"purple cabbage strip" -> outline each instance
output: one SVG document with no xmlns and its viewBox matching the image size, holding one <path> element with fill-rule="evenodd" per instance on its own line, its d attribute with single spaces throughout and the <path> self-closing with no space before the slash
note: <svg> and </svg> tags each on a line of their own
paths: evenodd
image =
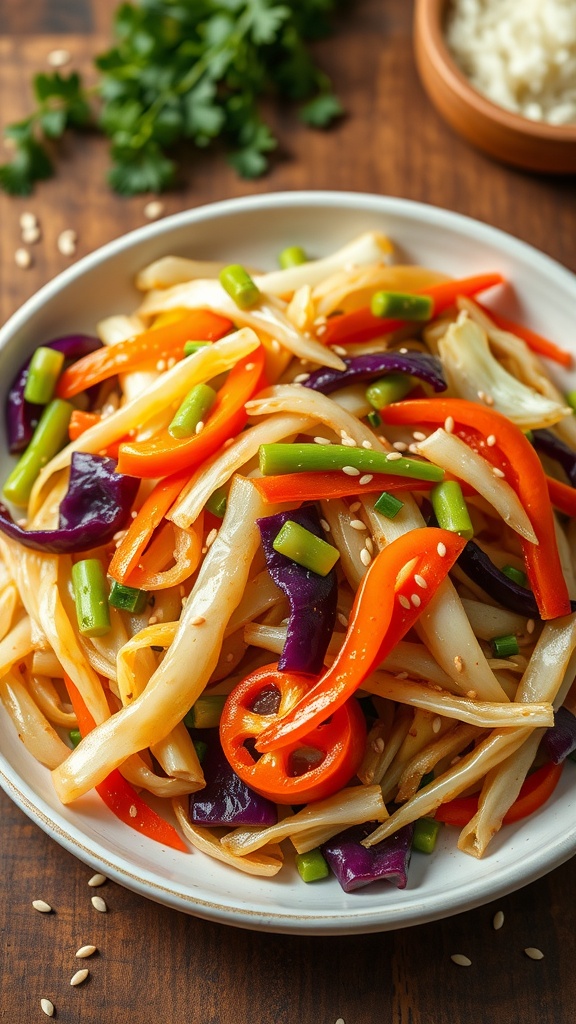
<svg viewBox="0 0 576 1024">
<path fill-rule="evenodd" d="M 6 401 L 6 423 L 8 447 L 11 454 L 19 453 L 28 446 L 44 406 L 28 402 L 24 398 L 30 358 L 20 368 L 9 389 Z M 43 347 L 47 347 L 63 353 L 67 361 L 75 361 L 103 346 L 98 338 L 80 334 L 74 334 L 44 343 Z"/>
<path fill-rule="evenodd" d="M 303 382 L 303 386 L 327 394 L 341 387 L 359 381 L 381 377 L 384 373 L 401 372 L 418 378 L 431 385 L 435 392 L 444 391 L 447 386 L 439 359 L 429 354 L 418 352 L 404 352 L 393 351 L 344 358 L 347 369 L 343 371 L 323 367 L 314 372 Z"/>
<path fill-rule="evenodd" d="M 394 834 L 373 847 L 367 848 L 361 845 L 362 841 L 378 827 L 378 822 L 372 822 L 350 828 L 327 841 L 321 848 L 324 856 L 344 891 L 348 893 L 373 882 L 384 880 L 402 890 L 407 884 L 407 874 L 411 856 L 412 840 L 414 828 L 413 824 L 407 825 Z"/>
<path fill-rule="evenodd" d="M 554 718 L 554 726 L 547 729 L 540 745 L 554 764 L 559 764 L 567 757 L 576 751 L 576 718 L 566 707 L 562 706 L 555 711 Z"/>
<path fill-rule="evenodd" d="M 195 823 L 210 827 L 223 826 L 267 826 L 276 824 L 278 817 L 276 805 L 271 801 L 253 791 L 236 775 L 226 759 L 221 747 L 217 731 L 210 730 L 209 737 L 206 730 L 202 730 L 202 737 L 207 740 L 207 748 L 202 764 L 206 785 L 203 789 L 189 796 L 189 811 L 191 820 Z"/>
<path fill-rule="evenodd" d="M 66 554 L 80 552 L 108 543 L 118 531 L 122 529 L 130 518 L 130 512 L 140 484 L 139 479 L 116 472 L 116 460 L 83 452 L 73 452 L 68 490 L 60 505 L 58 530 L 25 530 L 15 523 L 6 507 L 0 503 L 0 531 L 29 548 L 51 554 Z"/>
<path fill-rule="evenodd" d="M 458 563 L 463 571 L 490 596 L 506 608 L 519 614 L 539 620 L 540 615 L 533 592 L 527 588 L 516 583 L 500 571 L 476 543 L 469 540 L 458 559 Z"/>
<path fill-rule="evenodd" d="M 559 463 L 566 473 L 572 487 L 576 487 L 576 453 L 566 443 L 556 436 L 550 430 L 544 429 L 537 429 L 533 431 L 533 444 L 536 449 Z"/>
<path fill-rule="evenodd" d="M 334 568 L 324 577 L 304 568 L 287 557 L 273 550 L 273 542 L 284 523 L 289 520 L 296 522 L 319 538 L 324 538 L 318 512 L 314 505 L 308 504 L 299 509 L 280 513 L 258 520 L 267 567 L 273 580 L 288 598 L 290 605 L 290 613 L 285 644 L 278 665 L 280 670 L 316 675 L 322 671 L 326 651 L 335 625 L 337 606 L 337 577 Z"/>
</svg>

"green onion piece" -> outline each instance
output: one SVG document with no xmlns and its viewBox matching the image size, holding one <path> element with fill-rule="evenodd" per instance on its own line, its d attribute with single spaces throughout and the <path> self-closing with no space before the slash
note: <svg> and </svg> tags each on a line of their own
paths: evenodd
<svg viewBox="0 0 576 1024">
<path fill-rule="evenodd" d="M 431 318 L 434 306 L 433 299 L 429 296 L 406 293 L 383 291 L 379 291 L 372 296 L 371 305 L 371 311 L 374 316 L 385 318 L 395 318 L 413 321 L 424 321 Z"/>
<path fill-rule="evenodd" d="M 177 439 L 189 438 L 197 432 L 198 425 L 203 422 L 205 417 L 215 403 L 217 395 L 216 391 L 207 384 L 198 384 L 189 391 L 172 420 L 168 428 L 170 435 Z"/>
<path fill-rule="evenodd" d="M 386 376 L 370 384 L 366 391 L 366 399 L 377 411 L 392 403 L 401 400 L 411 391 L 414 386 L 414 382 L 409 375 L 399 372 L 392 372 Z"/>
<path fill-rule="evenodd" d="M 73 408 L 71 403 L 56 398 L 46 406 L 35 430 L 30 443 L 5 483 L 3 490 L 4 497 L 18 506 L 26 506 L 34 483 L 41 470 L 63 446 L 68 438 L 68 427 Z"/>
<path fill-rule="evenodd" d="M 224 704 L 226 700 L 226 696 L 217 694 L 199 697 L 184 718 L 184 723 L 187 728 L 218 728 Z"/>
<path fill-rule="evenodd" d="M 146 606 L 148 599 L 148 595 L 147 591 L 142 590 L 124 585 L 116 581 L 113 581 L 109 596 L 109 604 L 118 609 L 134 614 L 141 614 Z"/>
<path fill-rule="evenodd" d="M 207 743 L 205 741 L 198 739 L 194 739 L 193 743 L 199 762 L 202 763 L 206 754 L 208 747 Z"/>
<path fill-rule="evenodd" d="M 102 636 L 109 632 L 111 627 L 109 610 L 107 581 L 102 564 L 99 559 L 92 558 L 79 561 L 72 566 L 72 578 L 79 631 L 83 636 L 96 637 Z"/>
<path fill-rule="evenodd" d="M 418 851 L 426 854 L 430 854 L 434 851 L 441 823 L 430 817 L 424 817 L 416 820 L 414 828 L 412 843 L 412 848 Z"/>
<path fill-rule="evenodd" d="M 279 266 L 283 269 L 288 269 L 302 264 L 307 262 L 307 256 L 303 248 L 299 246 L 290 246 L 281 251 L 278 257 Z"/>
<path fill-rule="evenodd" d="M 24 399 L 32 403 L 46 405 L 52 398 L 56 384 L 64 363 L 64 353 L 48 347 L 40 346 L 34 353 L 30 362 L 24 393 Z"/>
<path fill-rule="evenodd" d="M 419 790 L 423 788 L 433 781 L 434 781 L 435 775 L 433 770 L 429 771 L 431 772 L 426 773 L 422 776 L 419 784 L 418 789 Z"/>
<path fill-rule="evenodd" d="M 528 430 L 524 432 L 524 434 L 527 440 L 532 444 L 533 444 L 534 440 L 534 435 L 532 430 Z"/>
<path fill-rule="evenodd" d="M 468 540 L 474 536 L 473 528 L 461 488 L 457 481 L 444 481 L 436 486 L 430 493 L 431 502 L 439 526 Z"/>
<path fill-rule="evenodd" d="M 195 354 L 196 352 L 205 347 L 209 346 L 213 343 L 209 341 L 187 341 L 184 345 L 184 355 L 187 356 Z"/>
<path fill-rule="evenodd" d="M 77 729 L 71 729 L 68 734 L 70 740 L 73 746 L 74 747 L 78 746 L 82 737 L 81 736 L 80 730 L 76 728 Z"/>
<path fill-rule="evenodd" d="M 566 400 L 568 404 L 576 413 L 576 390 L 572 390 L 566 394 Z"/>
<path fill-rule="evenodd" d="M 213 514 L 222 520 L 226 511 L 227 501 L 227 493 L 225 487 L 220 487 L 213 492 L 207 501 L 205 507 Z"/>
<path fill-rule="evenodd" d="M 329 868 L 327 863 L 320 850 L 316 848 L 303 854 L 296 854 L 295 859 L 296 866 L 300 876 L 304 882 L 309 883 L 328 877 L 329 873 Z"/>
<path fill-rule="evenodd" d="M 392 519 L 398 514 L 404 503 L 389 492 L 383 492 L 375 503 L 374 508 L 387 518 Z"/>
<path fill-rule="evenodd" d="M 305 568 L 316 573 L 321 576 L 326 576 L 336 563 L 339 557 L 339 551 L 325 541 L 291 520 L 287 520 L 281 528 L 273 543 L 273 547 L 277 552 L 286 556 Z"/>
<path fill-rule="evenodd" d="M 527 583 L 527 577 L 525 572 L 511 565 L 505 565 L 501 570 L 501 572 L 518 585 L 525 587 Z"/>
<path fill-rule="evenodd" d="M 370 449 L 340 445 L 294 444 L 274 443 L 261 445 L 259 451 L 259 467 L 263 475 L 271 475 L 313 471 L 353 470 L 345 475 L 355 476 L 361 473 L 384 473 L 411 478 L 438 482 L 444 479 L 444 471 L 438 466 L 414 459 L 403 458 L 397 453 L 378 452 Z"/>
<path fill-rule="evenodd" d="M 371 410 L 367 415 L 367 419 L 369 423 L 374 429 L 378 429 L 382 425 L 382 420 L 379 414 L 376 410 Z"/>
<path fill-rule="evenodd" d="M 505 658 L 519 654 L 519 646 L 516 636 L 512 635 L 503 636 L 494 638 L 490 641 L 494 656 L 500 658 Z"/>
<path fill-rule="evenodd" d="M 260 291 L 253 280 L 244 267 L 238 264 L 233 264 L 224 268 L 219 275 L 219 280 L 223 287 L 231 297 L 240 309 L 247 309 L 253 306 L 259 301 L 260 295 Z"/>
</svg>

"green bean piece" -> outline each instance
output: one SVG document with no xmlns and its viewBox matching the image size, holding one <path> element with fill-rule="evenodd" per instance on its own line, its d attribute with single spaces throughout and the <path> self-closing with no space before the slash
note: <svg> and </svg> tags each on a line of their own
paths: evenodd
<svg viewBox="0 0 576 1024">
<path fill-rule="evenodd" d="M 382 425 L 382 420 L 379 414 L 376 410 L 371 410 L 367 415 L 367 419 L 369 423 L 374 429 L 378 429 Z"/>
<path fill-rule="evenodd" d="M 526 587 L 527 583 L 527 576 L 524 571 L 511 565 L 506 565 L 502 567 L 501 572 L 514 582 L 520 586 Z"/>
<path fill-rule="evenodd" d="M 414 386 L 413 380 L 409 375 L 399 372 L 393 372 L 384 377 L 379 379 L 371 383 L 366 390 L 366 399 L 372 405 L 375 410 L 379 410 L 397 401 L 401 400 L 411 391 Z"/>
<path fill-rule="evenodd" d="M 209 341 L 187 341 L 184 345 L 184 356 L 194 355 L 196 352 L 205 347 L 209 346 L 213 343 Z"/>
<path fill-rule="evenodd" d="M 260 291 L 255 283 L 244 267 L 238 264 L 233 264 L 224 268 L 219 275 L 220 283 L 239 308 L 245 310 L 255 305 L 260 300 Z"/>
<path fill-rule="evenodd" d="M 227 493 L 225 487 L 220 487 L 213 492 L 206 503 L 206 509 L 219 518 L 222 519 L 225 515 L 227 504 Z"/>
<path fill-rule="evenodd" d="M 372 473 L 383 473 L 422 480 L 441 481 L 444 477 L 444 471 L 438 466 L 414 459 L 404 458 L 395 452 L 389 453 L 381 452 L 370 449 L 340 445 L 296 444 L 273 443 L 261 445 L 259 451 L 259 466 L 263 475 L 273 475 L 299 472 L 344 470 L 347 475 L 353 476 Z"/>
<path fill-rule="evenodd" d="M 177 439 L 189 438 L 198 432 L 198 427 L 204 420 L 216 401 L 217 395 L 216 391 L 207 384 L 198 384 L 189 391 L 173 418 L 168 428 L 170 435 Z"/>
<path fill-rule="evenodd" d="M 433 313 L 434 304 L 431 296 L 387 291 L 379 291 L 372 296 L 371 305 L 371 312 L 376 317 L 400 319 L 414 321 L 425 321 L 430 319 Z"/>
<path fill-rule="evenodd" d="M 199 697 L 184 718 L 184 723 L 188 729 L 199 728 L 218 728 L 226 696 L 215 694 Z"/>
<path fill-rule="evenodd" d="M 117 609 L 128 612 L 132 614 L 141 614 L 145 609 L 148 599 L 148 592 L 146 591 L 124 585 L 116 581 L 113 581 L 109 596 L 109 604 Z"/>
<path fill-rule="evenodd" d="M 494 656 L 498 658 L 507 658 L 511 656 L 519 654 L 519 647 L 517 637 L 513 635 L 506 635 L 500 637 L 492 638 L 490 642 Z"/>
<path fill-rule="evenodd" d="M 68 438 L 68 427 L 73 408 L 71 403 L 55 398 L 45 408 L 28 446 L 9 476 L 3 488 L 4 497 L 18 506 L 26 506 L 34 483 L 41 470 L 63 446 Z"/>
<path fill-rule="evenodd" d="M 288 519 L 281 528 L 273 543 L 273 547 L 277 552 L 286 556 L 305 568 L 322 576 L 326 576 L 334 566 L 340 557 L 338 550 L 300 525 Z"/>
<path fill-rule="evenodd" d="M 296 245 L 294 246 L 290 246 L 281 251 L 278 257 L 278 262 L 281 269 L 287 269 L 306 263 L 308 260 L 306 253 L 302 247 Z"/>
<path fill-rule="evenodd" d="M 83 635 L 90 637 L 99 637 L 108 633 L 111 627 L 108 596 L 108 588 L 106 578 L 102 564 L 99 559 L 92 558 L 79 561 L 72 566 L 72 578 L 79 632 Z"/>
<path fill-rule="evenodd" d="M 569 406 L 576 412 L 576 390 L 572 390 L 566 394 L 566 400 Z"/>
<path fill-rule="evenodd" d="M 79 729 L 71 729 L 68 734 L 71 743 L 74 748 L 79 744 L 82 737 Z"/>
<path fill-rule="evenodd" d="M 392 519 L 398 514 L 404 503 L 391 493 L 387 492 L 383 492 L 375 503 L 374 508 L 387 518 Z"/>
<path fill-rule="evenodd" d="M 319 848 L 316 848 L 305 853 L 295 855 L 295 861 L 298 872 L 304 882 L 309 883 L 328 877 L 330 872 L 328 865 Z"/>
<path fill-rule="evenodd" d="M 440 829 L 440 823 L 434 819 L 429 817 L 424 817 L 416 820 L 413 833 L 412 846 L 413 849 L 426 854 L 432 854 L 435 848 L 437 839 Z"/>
<path fill-rule="evenodd" d="M 56 384 L 64 363 L 64 353 L 48 347 L 40 346 L 34 353 L 30 362 L 24 392 L 24 399 L 29 402 L 37 404 L 46 405 L 52 398 Z"/>
<path fill-rule="evenodd" d="M 434 512 L 439 526 L 468 540 L 474 536 L 474 531 L 460 485 L 457 481 L 444 481 L 431 490 L 430 497 Z"/>
</svg>

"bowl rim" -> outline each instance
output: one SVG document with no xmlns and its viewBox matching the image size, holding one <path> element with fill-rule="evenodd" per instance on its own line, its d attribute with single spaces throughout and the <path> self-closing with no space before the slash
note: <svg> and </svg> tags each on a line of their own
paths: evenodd
<svg viewBox="0 0 576 1024">
<path fill-rule="evenodd" d="M 576 125 L 555 125 L 539 120 L 533 120 L 499 105 L 475 88 L 463 71 L 459 68 L 446 42 L 441 26 L 451 0 L 417 0 L 415 16 L 415 30 L 418 35 L 421 49 L 427 56 L 447 87 L 459 97 L 462 102 L 474 108 L 478 115 L 497 124 L 502 128 L 544 143 L 569 144 L 576 144 Z"/>
</svg>

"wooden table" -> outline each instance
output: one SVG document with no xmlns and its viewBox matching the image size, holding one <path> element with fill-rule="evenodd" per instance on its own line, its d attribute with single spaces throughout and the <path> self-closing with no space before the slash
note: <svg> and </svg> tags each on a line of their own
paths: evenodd
<svg viewBox="0 0 576 1024">
<path fill-rule="evenodd" d="M 441 922 L 379 935 L 329 938 L 292 937 L 242 932 L 168 911 L 109 882 L 103 891 L 110 913 L 97 915 L 90 906 L 87 882 L 92 872 L 58 847 L 1 794 L 2 838 L 0 849 L 0 1020 L 20 1024 L 43 1019 L 40 998 L 52 999 L 58 1021 L 88 1024 L 181 1024 L 333 1024 L 341 1017 L 346 1024 L 458 1024 L 478 1018 L 503 1024 L 561 1024 L 573 1019 L 576 999 L 573 914 L 576 903 L 575 865 L 568 863 L 536 883 L 489 906 Z M 498 226 L 539 247 L 576 271 L 576 215 L 574 180 L 529 176 L 493 164 L 456 138 L 431 109 L 417 81 L 411 54 L 411 5 L 404 0 L 357 0 L 335 39 L 319 46 L 320 58 L 335 81 L 349 115 L 336 129 L 324 134 L 301 130 L 290 112 L 274 115 L 284 148 L 270 175 L 256 183 L 240 182 L 220 160 L 205 155 L 190 171 L 187 184 L 165 198 L 166 213 L 230 196 L 297 188 L 349 189 L 402 196 L 450 208 Z M 3 318 L 69 262 L 56 248 L 57 233 L 69 226 L 78 232 L 78 256 L 143 223 L 144 198 L 124 200 L 110 194 L 104 185 L 105 151 L 98 140 L 67 141 L 61 174 L 26 201 L 0 197 L 0 311 Z M 13 121 L 28 111 L 30 74 L 45 67 L 47 53 L 64 45 L 82 67 L 105 43 L 114 0 L 3 0 L 0 45 L 0 111 L 3 119 Z M 28 271 L 17 269 L 12 258 L 19 243 L 18 217 L 25 208 L 34 210 L 42 222 L 43 240 L 32 248 L 34 263 Z M 87 985 L 70 989 L 75 950 L 87 941 L 98 946 Z M 34 898 L 48 899 L 57 913 L 42 917 L 30 907 Z M 473 963 L 467 970 L 450 962 L 452 953 L 468 954 Z M 545 958 L 534 962 L 522 952 L 531 945 L 542 949 Z M 504 928 L 494 932 L 491 919 L 497 909 L 505 912 Z"/>
</svg>

